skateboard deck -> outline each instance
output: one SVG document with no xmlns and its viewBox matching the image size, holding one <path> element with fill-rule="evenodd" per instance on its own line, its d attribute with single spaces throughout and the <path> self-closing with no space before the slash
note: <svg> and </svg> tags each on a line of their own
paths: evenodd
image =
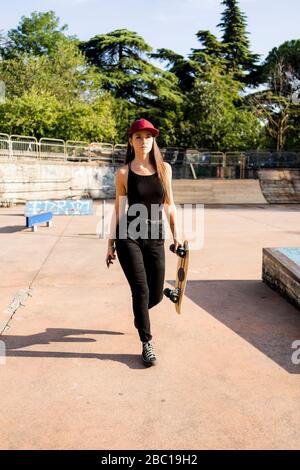
<svg viewBox="0 0 300 470">
<path fill-rule="evenodd" d="M 170 299 L 175 305 L 175 309 L 178 314 L 181 314 L 181 308 L 185 290 L 187 279 L 189 264 L 189 249 L 188 240 L 184 240 L 183 246 L 179 246 L 175 252 L 175 245 L 173 244 L 170 245 L 169 249 L 178 256 L 178 259 L 176 273 L 176 278 L 175 289 L 164 288 L 164 295 Z"/>
</svg>

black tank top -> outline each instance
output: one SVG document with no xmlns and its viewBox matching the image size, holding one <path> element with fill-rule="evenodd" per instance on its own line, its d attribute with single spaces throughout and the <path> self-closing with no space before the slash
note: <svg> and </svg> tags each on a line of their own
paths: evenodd
<svg viewBox="0 0 300 470">
<path fill-rule="evenodd" d="M 128 210 L 134 204 L 142 204 L 146 207 L 147 211 L 147 218 L 152 220 L 157 218 L 153 207 L 153 214 L 151 218 L 151 204 L 158 205 L 156 206 L 161 212 L 161 207 L 158 206 L 163 203 L 164 199 L 164 189 L 160 179 L 158 176 L 157 171 L 153 174 L 149 175 L 140 175 L 132 171 L 131 166 L 131 162 L 129 162 L 128 167 L 129 167 L 128 174 L 127 192 L 128 202 Z"/>
<path fill-rule="evenodd" d="M 157 172 L 151 175 L 139 175 L 131 170 L 131 162 L 129 162 L 128 167 L 127 193 L 128 203 L 128 208 L 126 214 L 127 224 L 138 217 L 143 221 L 145 215 L 149 222 L 148 227 L 150 231 L 152 223 L 158 224 L 159 238 L 164 238 L 164 233 L 162 213 L 164 198 L 164 189 Z M 145 207 L 145 212 L 140 213 L 138 207 L 134 208 L 132 216 L 127 213 L 133 204 L 143 204 Z M 119 235 L 119 223 L 117 223 L 117 239 Z M 152 208 L 152 215 L 151 212 L 151 203 L 157 206 Z"/>
</svg>

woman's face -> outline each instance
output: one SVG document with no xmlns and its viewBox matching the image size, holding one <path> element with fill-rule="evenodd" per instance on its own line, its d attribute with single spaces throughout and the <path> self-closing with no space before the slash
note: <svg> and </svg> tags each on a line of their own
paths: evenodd
<svg viewBox="0 0 300 470">
<path fill-rule="evenodd" d="M 150 131 L 144 130 L 143 131 L 139 131 L 135 132 L 129 140 L 130 144 L 133 145 L 133 146 L 135 153 L 146 153 L 146 154 L 150 152 L 152 148 L 154 139 Z"/>
</svg>

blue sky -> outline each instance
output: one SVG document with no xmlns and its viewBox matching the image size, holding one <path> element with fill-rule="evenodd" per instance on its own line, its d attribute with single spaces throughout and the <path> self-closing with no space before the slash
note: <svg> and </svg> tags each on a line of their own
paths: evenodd
<svg viewBox="0 0 300 470">
<path fill-rule="evenodd" d="M 191 48 L 199 46 L 194 34 L 200 29 L 209 30 L 220 38 L 220 31 L 216 26 L 219 22 L 223 8 L 220 0 L 87 0 L 25 0 L 0 0 L 1 13 L 0 20 L 0 30 L 6 31 L 17 26 L 22 15 L 28 16 L 32 11 L 43 11 L 54 10 L 59 17 L 61 24 L 69 24 L 68 34 L 73 34 L 84 40 L 91 38 L 95 35 L 109 32 L 115 29 L 124 28 L 135 31 L 145 39 L 147 43 L 155 49 L 164 47 L 186 56 Z M 253 52 L 261 54 L 263 60 L 272 48 L 287 40 L 300 38 L 300 0 L 239 0 L 240 9 L 247 15 L 250 45 Z"/>
</svg>

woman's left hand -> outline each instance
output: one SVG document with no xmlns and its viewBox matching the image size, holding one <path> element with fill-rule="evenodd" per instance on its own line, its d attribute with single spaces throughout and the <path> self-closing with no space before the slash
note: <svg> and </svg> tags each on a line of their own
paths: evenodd
<svg viewBox="0 0 300 470">
<path fill-rule="evenodd" d="M 176 238 L 175 239 L 174 237 L 173 242 L 175 246 L 175 253 L 177 249 L 180 245 L 181 246 L 183 247 L 183 243 L 180 239 Z"/>
</svg>

